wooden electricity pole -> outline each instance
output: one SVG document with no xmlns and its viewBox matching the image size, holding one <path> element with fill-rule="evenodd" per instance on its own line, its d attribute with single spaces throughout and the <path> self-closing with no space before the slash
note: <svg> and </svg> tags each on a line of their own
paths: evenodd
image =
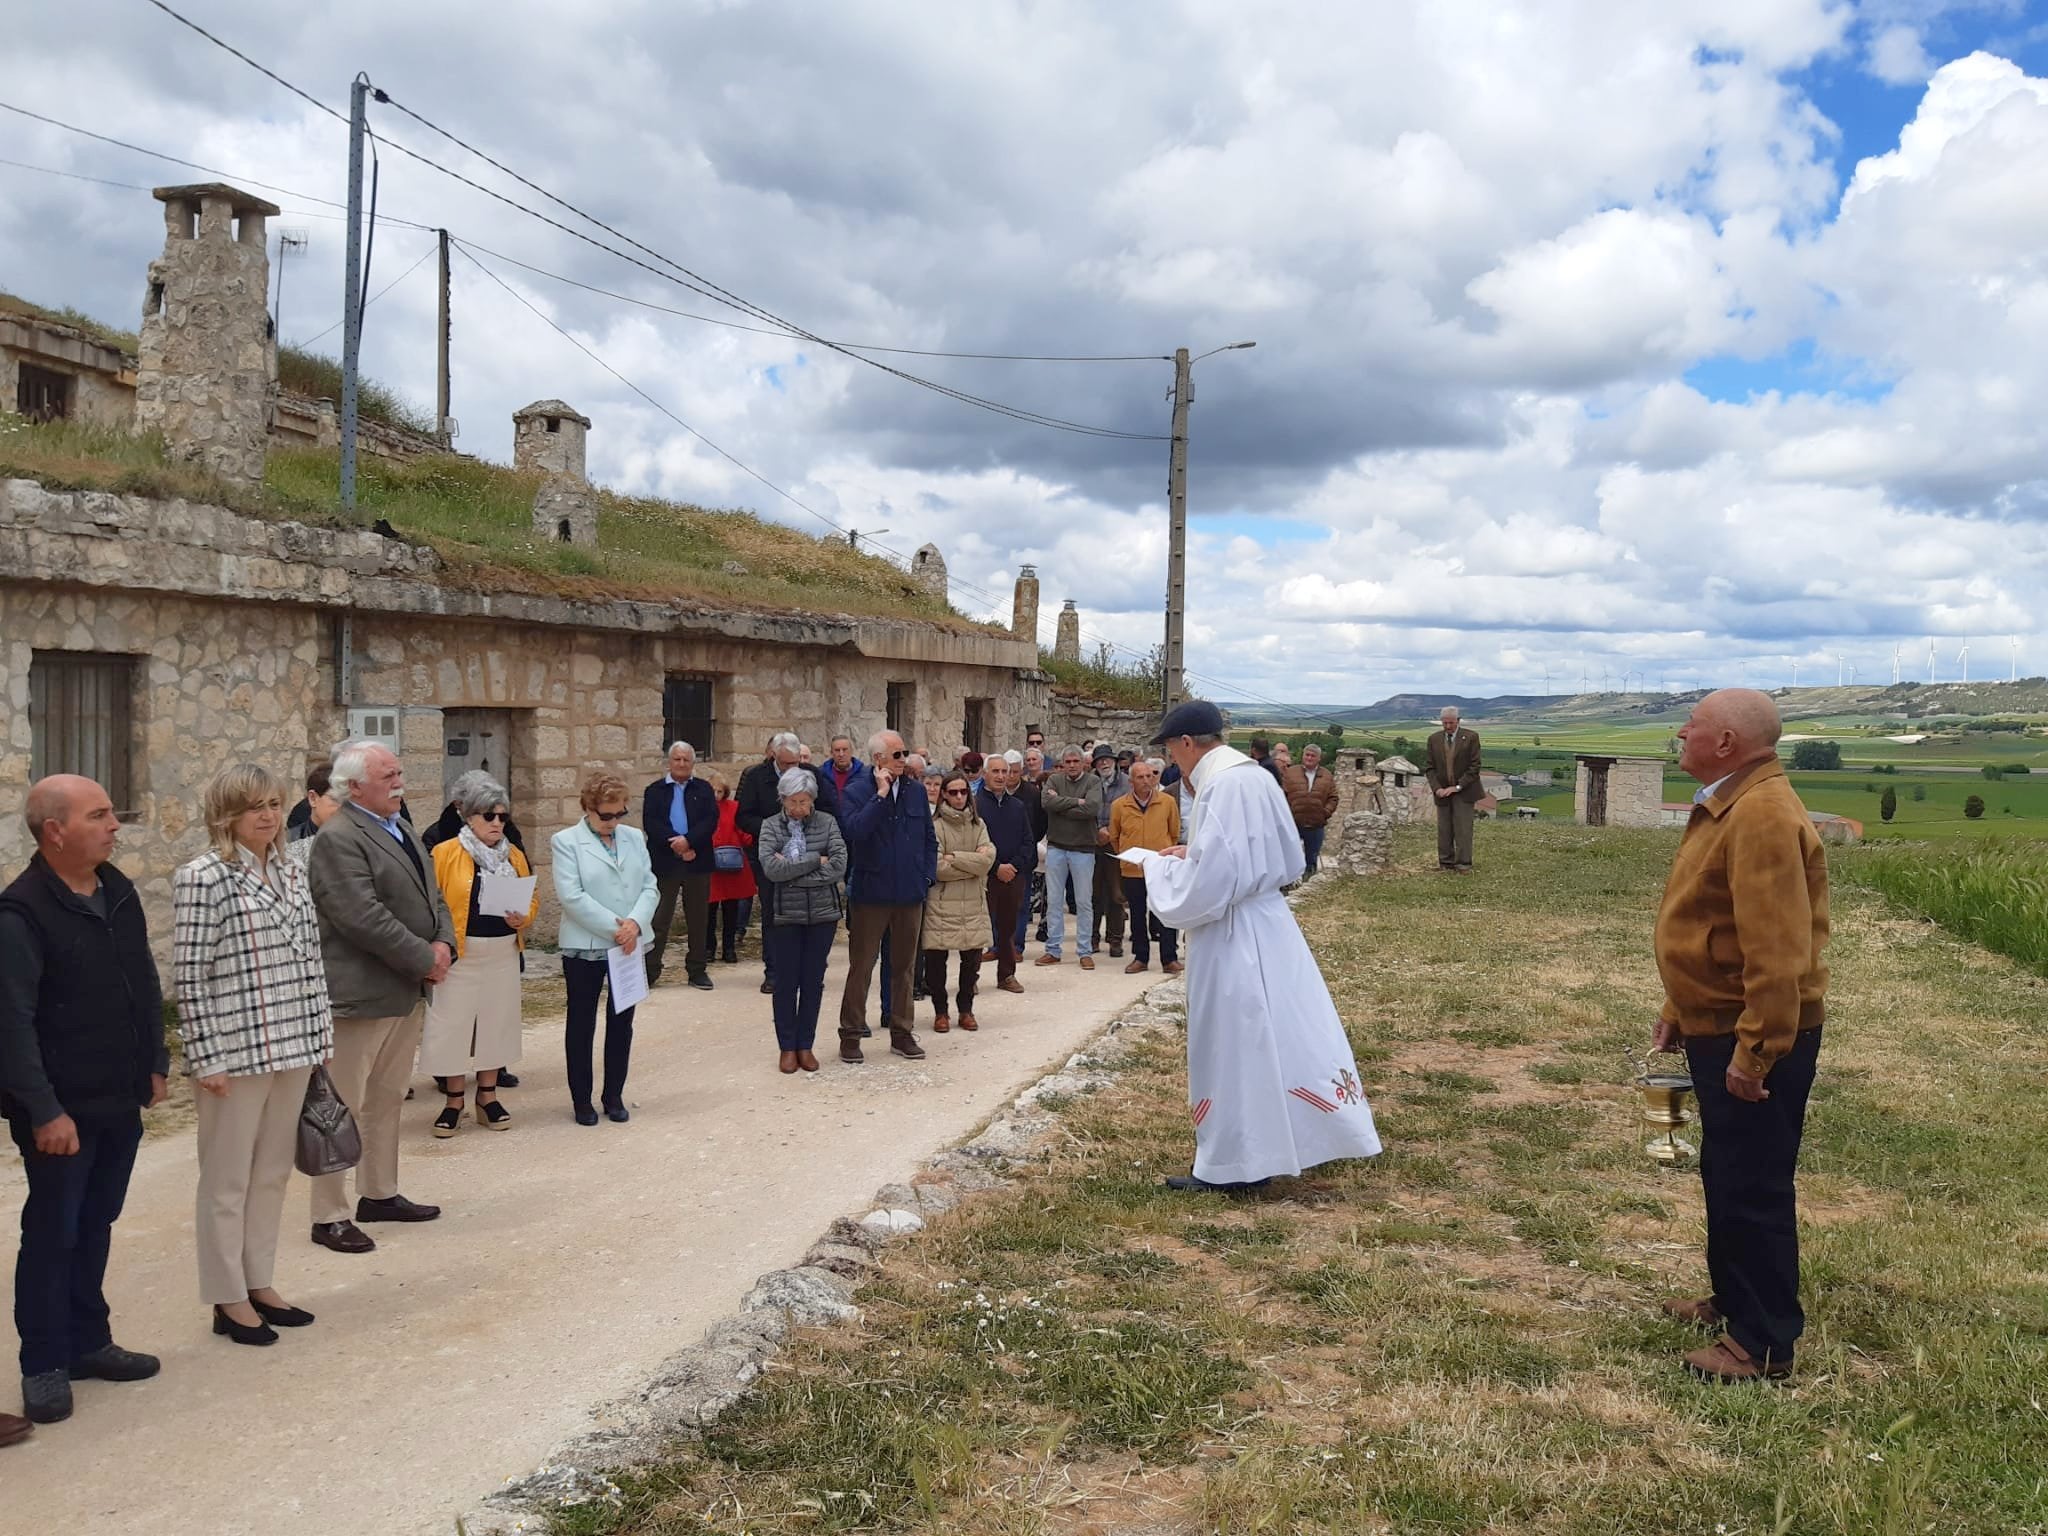
<svg viewBox="0 0 2048 1536">
<path fill-rule="evenodd" d="M 439 304 L 437 334 L 437 377 L 436 432 L 443 448 L 452 447 L 450 383 L 450 238 L 447 229 L 439 229 L 438 234 L 438 253 Z"/>
</svg>

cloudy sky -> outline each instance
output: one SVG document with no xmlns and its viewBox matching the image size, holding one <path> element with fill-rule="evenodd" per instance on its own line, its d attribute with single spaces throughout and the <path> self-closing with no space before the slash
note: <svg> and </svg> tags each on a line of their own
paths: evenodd
<svg viewBox="0 0 2048 1536">
<path fill-rule="evenodd" d="M 1414 0 L 1365 8 L 1311 3 L 740 3 L 736 0 L 464 0 L 329 8 L 192 0 L 178 8 L 316 97 L 341 108 L 358 69 L 397 101 L 672 261 L 825 339 L 947 351 L 1157 355 L 1256 340 L 1198 364 L 1192 426 L 1189 669 L 1211 696 L 1333 704 L 1416 690 L 1559 692 L 1639 672 L 1649 686 L 1889 677 L 1897 649 L 1907 676 L 1954 678 L 1965 643 L 1972 677 L 2048 669 L 2048 7 L 2011 0 Z M 1165 442 L 1052 430 L 966 406 L 807 341 L 730 329 L 593 294 L 514 266 L 506 257 L 659 307 L 746 318 L 385 149 L 380 210 L 503 254 L 456 261 L 454 407 L 468 451 L 507 458 L 513 408 L 558 395 L 592 416 L 591 473 L 602 482 L 823 527 L 682 430 L 523 307 L 522 296 L 663 406 L 817 512 L 906 553 L 929 539 L 947 555 L 962 608 L 1005 615 L 1017 564 L 1040 568 L 1046 639 L 1061 598 L 1077 600 L 1089 635 L 1142 651 L 1160 637 L 1165 558 Z M 283 334 L 338 351 L 342 240 L 346 128 L 139 0 L 75 0 L 14 18 L 2 101 L 273 186 L 311 242 L 285 276 Z M 0 286 L 132 326 L 162 225 L 144 193 L 0 164 Z M 1166 362 L 1043 363 L 885 356 L 934 382 L 1066 420 L 1143 435 L 1167 430 Z M 432 235 L 385 225 L 374 251 L 365 369 L 424 402 L 433 388 Z M 200 174 L 0 111 L 0 157 L 141 186 Z M 378 132 L 612 244 L 607 237 L 387 105 Z"/>
</svg>

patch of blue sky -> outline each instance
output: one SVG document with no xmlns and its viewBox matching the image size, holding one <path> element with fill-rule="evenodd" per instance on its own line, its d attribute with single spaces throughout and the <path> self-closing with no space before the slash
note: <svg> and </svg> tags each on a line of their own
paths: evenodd
<svg viewBox="0 0 2048 1536">
<path fill-rule="evenodd" d="M 1231 538 L 1241 536 L 1249 538 L 1262 547 L 1272 547 L 1285 543 L 1327 539 L 1331 532 L 1326 526 L 1294 518 L 1242 512 L 1217 514 L 1190 514 L 1202 534 Z"/>
<path fill-rule="evenodd" d="M 1868 402 L 1880 401 L 1890 393 L 1893 381 L 1875 375 L 1857 360 L 1835 358 L 1818 353 L 1811 339 L 1803 339 L 1769 356 L 1753 360 L 1727 354 L 1702 359 L 1684 372 L 1684 382 L 1704 396 L 1716 402 L 1741 404 L 1766 393 L 1828 395 Z"/>
<path fill-rule="evenodd" d="M 763 376 L 770 387 L 778 393 L 786 393 L 787 387 L 781 375 L 781 364 L 767 366 L 763 371 Z"/>
</svg>

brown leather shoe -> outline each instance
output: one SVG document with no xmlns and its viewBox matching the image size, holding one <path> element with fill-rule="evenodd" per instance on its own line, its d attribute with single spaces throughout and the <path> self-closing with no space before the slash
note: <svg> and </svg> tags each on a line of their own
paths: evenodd
<svg viewBox="0 0 2048 1536">
<path fill-rule="evenodd" d="M 950 1017 L 942 1013 L 935 1017 L 932 1027 L 934 1033 L 942 1034 L 951 1031 L 951 1022 Z"/>
<path fill-rule="evenodd" d="M 958 1022 L 959 1029 L 965 1032 L 973 1032 L 978 1030 L 978 1024 L 972 1012 L 962 1012 L 959 1017 Z"/>
<path fill-rule="evenodd" d="M 31 1421 L 15 1414 L 0 1412 L 0 1447 L 15 1444 L 28 1438 L 33 1433 L 33 1425 Z"/>
<path fill-rule="evenodd" d="M 311 1229 L 311 1240 L 316 1244 L 341 1253 L 366 1253 L 375 1250 L 375 1241 L 349 1221 L 343 1220 L 338 1222 L 314 1224 Z"/>
<path fill-rule="evenodd" d="M 843 1064 L 856 1065 L 863 1064 L 864 1058 L 859 1038 L 842 1035 L 840 1041 L 839 1058 Z"/>
<path fill-rule="evenodd" d="M 790 1050 L 784 1050 L 779 1054 L 778 1069 L 782 1074 L 794 1074 L 799 1068 L 798 1052 Z"/>
<path fill-rule="evenodd" d="M 998 990 L 1008 993 L 1021 994 L 1025 990 L 1021 983 L 1013 976 L 1002 980 L 998 984 Z"/>
<path fill-rule="evenodd" d="M 1095 963 L 1092 956 L 1082 956 L 1079 961 L 1079 965 L 1082 970 L 1093 971 L 1095 968 Z"/>
<path fill-rule="evenodd" d="M 820 1065 L 817 1058 L 811 1050 L 801 1050 L 796 1053 L 798 1065 L 802 1071 L 814 1073 L 820 1070 Z"/>
<path fill-rule="evenodd" d="M 1707 1329 L 1717 1329 L 1724 1320 L 1710 1297 L 1697 1299 L 1668 1298 L 1660 1304 L 1660 1310 L 1664 1316 Z"/>
<path fill-rule="evenodd" d="M 1034 963 L 1039 966 L 1054 966 L 1062 963 L 1062 957 L 1048 953 L 1040 956 Z"/>
<path fill-rule="evenodd" d="M 1682 1359 L 1687 1368 L 1704 1379 L 1724 1383 L 1764 1380 L 1782 1380 L 1792 1373 L 1792 1361 L 1757 1360 L 1729 1335 L 1724 1335 L 1712 1345 L 1685 1354 Z"/>
<path fill-rule="evenodd" d="M 1171 975 L 1178 975 L 1183 973 L 1185 968 L 1182 962 L 1176 960 L 1165 963 L 1162 968 L 1165 973 Z"/>
<path fill-rule="evenodd" d="M 992 948 L 983 950 L 981 957 L 981 963 L 995 963 L 999 957 L 997 951 Z"/>
<path fill-rule="evenodd" d="M 1134 959 L 1124 968 L 1126 974 L 1137 974 L 1146 972 L 1149 968 L 1148 962 Z"/>
</svg>

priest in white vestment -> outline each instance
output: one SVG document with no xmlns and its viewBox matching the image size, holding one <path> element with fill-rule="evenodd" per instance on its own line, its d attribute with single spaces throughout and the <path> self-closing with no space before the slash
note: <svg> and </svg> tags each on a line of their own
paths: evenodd
<svg viewBox="0 0 2048 1536">
<path fill-rule="evenodd" d="M 1381 1149 L 1350 1046 L 1322 976 L 1281 890 L 1301 879 L 1305 865 L 1299 835 L 1280 786 L 1255 761 L 1224 744 L 1222 715 L 1213 704 L 1193 701 L 1170 711 L 1152 745 L 1164 745 L 1194 789 L 1193 827 L 1184 846 L 1161 853 L 1132 850 L 1125 857 L 1144 866 L 1148 904 L 1161 923 L 1182 930 L 1186 966 L 1190 1111 L 1197 1147 L 1192 1176 L 1167 1179 L 1172 1188 L 1236 1190 L 1333 1160 L 1376 1155 Z"/>
</svg>

